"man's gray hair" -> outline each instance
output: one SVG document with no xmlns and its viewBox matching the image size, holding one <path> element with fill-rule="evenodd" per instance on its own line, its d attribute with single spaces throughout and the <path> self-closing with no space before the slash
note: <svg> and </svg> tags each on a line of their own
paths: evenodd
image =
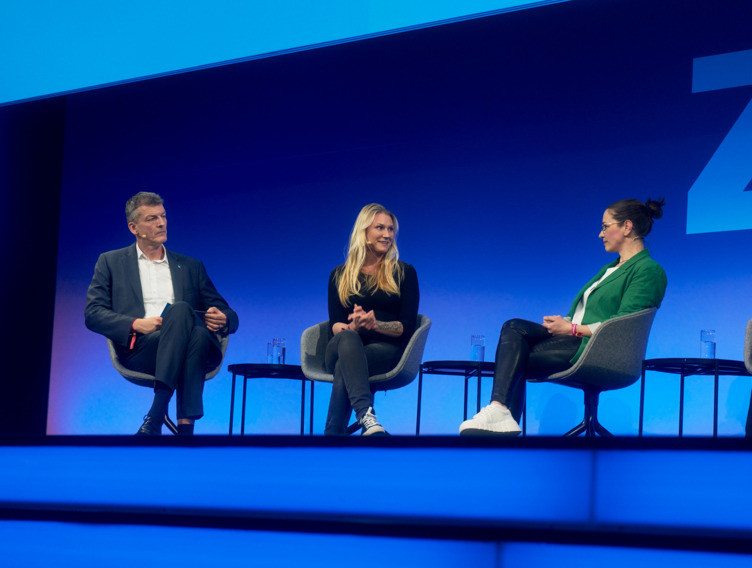
<svg viewBox="0 0 752 568">
<path fill-rule="evenodd" d="M 164 203 L 162 198 L 158 194 L 150 192 L 139 192 L 129 199 L 126 203 L 125 210 L 127 222 L 138 222 L 139 215 L 137 211 L 139 207 L 143 205 L 152 206 L 162 205 Z"/>
</svg>

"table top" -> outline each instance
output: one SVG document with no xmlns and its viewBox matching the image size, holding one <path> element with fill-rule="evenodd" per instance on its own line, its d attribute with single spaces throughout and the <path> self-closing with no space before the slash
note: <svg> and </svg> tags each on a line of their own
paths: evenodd
<svg viewBox="0 0 752 568">
<path fill-rule="evenodd" d="M 243 363 L 241 364 L 233 364 L 228 366 L 227 370 L 235 375 L 240 375 L 246 378 L 281 378 L 306 380 L 300 365 L 287 365 L 260 363 Z"/>
<path fill-rule="evenodd" d="M 697 375 L 719 375 L 750 375 L 742 361 L 722 359 L 694 358 L 658 358 L 656 359 L 648 359 L 643 362 L 643 369 L 669 373 L 682 374 L 686 376 Z"/>
<path fill-rule="evenodd" d="M 470 373 L 476 373 L 480 365 L 481 376 L 492 376 L 496 365 L 492 362 L 484 362 L 453 360 L 444 360 L 442 361 L 428 361 L 422 363 L 421 368 L 424 373 L 442 375 L 466 375 Z"/>
</svg>

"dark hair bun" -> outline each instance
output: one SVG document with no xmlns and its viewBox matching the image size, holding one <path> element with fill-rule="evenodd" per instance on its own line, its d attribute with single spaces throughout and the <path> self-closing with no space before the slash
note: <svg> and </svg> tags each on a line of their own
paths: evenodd
<svg viewBox="0 0 752 568">
<path fill-rule="evenodd" d="M 665 204 L 665 198 L 662 197 L 657 200 L 653 200 L 648 198 L 645 204 L 648 211 L 649 216 L 653 219 L 659 219 L 662 217 L 663 213 L 662 209 Z"/>
</svg>

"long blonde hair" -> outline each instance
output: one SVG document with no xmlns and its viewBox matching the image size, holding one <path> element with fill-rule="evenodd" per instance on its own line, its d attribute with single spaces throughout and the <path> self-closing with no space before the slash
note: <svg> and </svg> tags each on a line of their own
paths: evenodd
<svg viewBox="0 0 752 568">
<path fill-rule="evenodd" d="M 394 223 L 394 235 L 391 244 L 384 257 L 378 265 L 375 274 L 367 276 L 366 285 L 366 291 L 377 289 L 382 290 L 389 294 L 400 294 L 398 281 L 403 279 L 403 271 L 398 262 L 399 256 L 396 240 L 399 228 L 397 217 L 380 204 L 373 203 L 363 207 L 357 217 L 351 233 L 346 261 L 337 274 L 337 285 L 339 298 L 343 306 L 349 306 L 349 297 L 355 295 L 360 295 L 362 287 L 359 277 L 366 259 L 367 249 L 366 232 L 373 222 L 376 215 L 382 213 L 389 215 Z"/>
</svg>

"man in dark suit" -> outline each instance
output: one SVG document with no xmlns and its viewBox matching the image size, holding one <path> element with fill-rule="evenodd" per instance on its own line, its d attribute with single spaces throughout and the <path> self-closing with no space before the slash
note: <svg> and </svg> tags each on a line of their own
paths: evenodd
<svg viewBox="0 0 752 568">
<path fill-rule="evenodd" d="M 87 328 L 112 340 L 122 363 L 129 369 L 155 375 L 155 399 L 136 435 L 160 435 L 164 415 L 173 393 L 177 390 L 178 434 L 193 434 L 194 421 L 204 415 L 202 397 L 205 373 L 220 362 L 222 356 L 218 336 L 236 332 L 239 318 L 212 284 L 202 263 L 195 259 L 169 251 L 165 249 L 167 219 L 162 199 L 156 193 L 140 192 L 126 202 L 126 216 L 129 230 L 136 238 L 136 243 L 128 247 L 100 254 L 87 295 L 85 319 Z"/>
</svg>

